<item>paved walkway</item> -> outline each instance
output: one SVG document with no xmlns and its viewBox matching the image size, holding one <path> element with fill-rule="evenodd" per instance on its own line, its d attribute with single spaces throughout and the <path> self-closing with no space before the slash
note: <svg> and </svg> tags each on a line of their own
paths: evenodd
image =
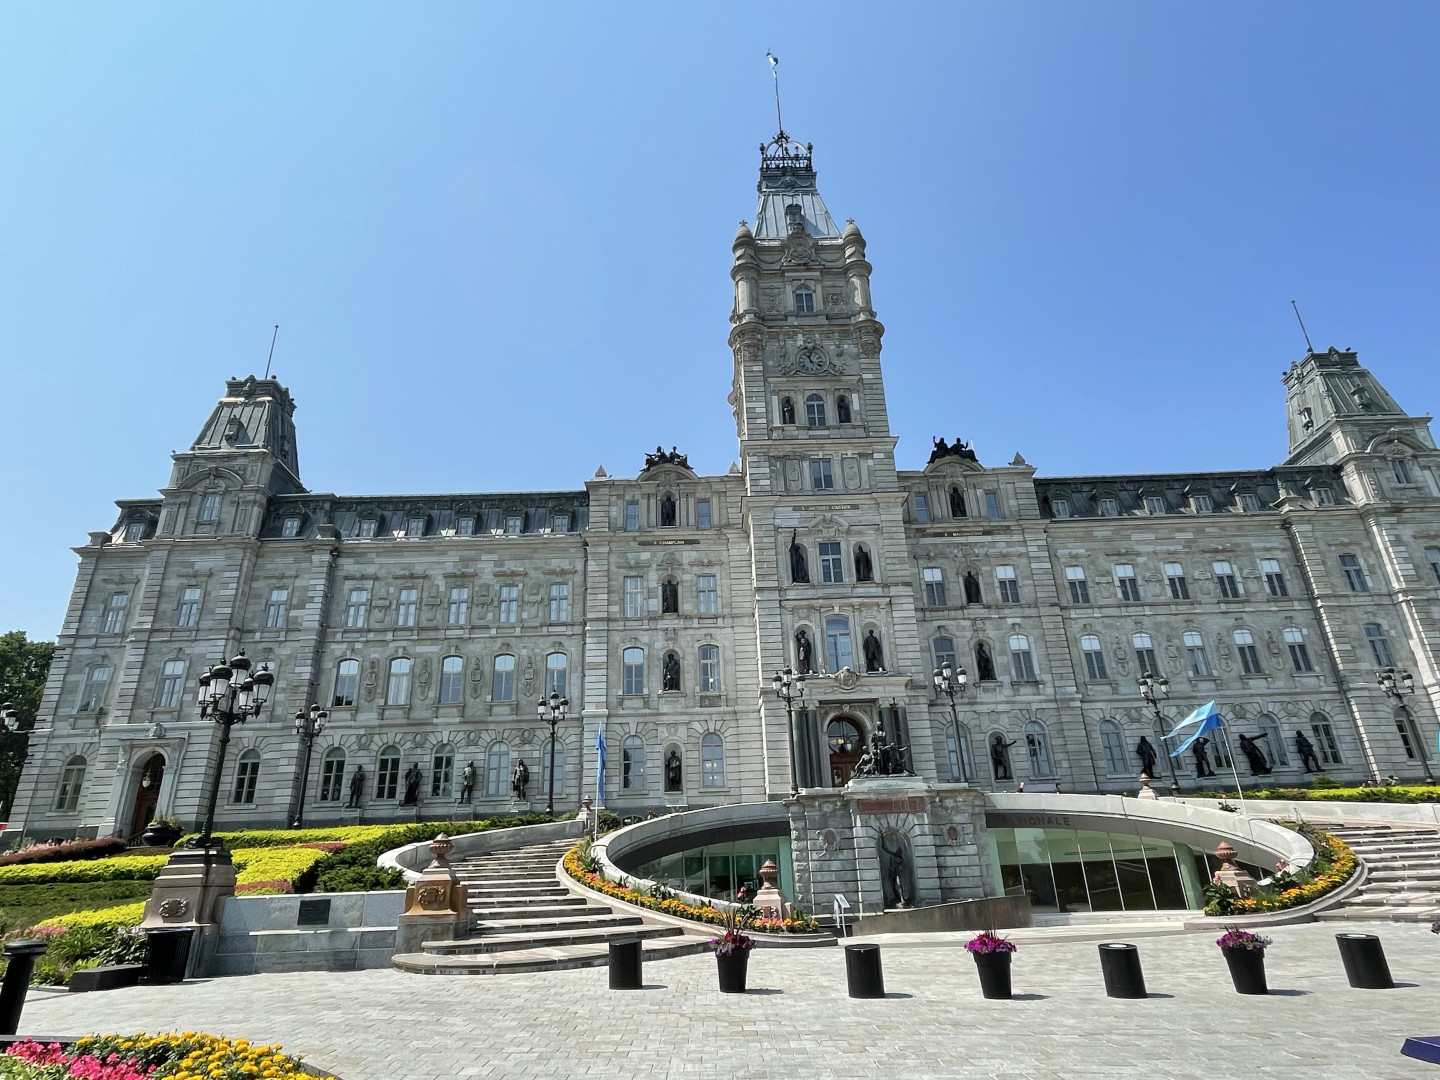
<svg viewBox="0 0 1440 1080">
<path fill-rule="evenodd" d="M 874 1080 L 889 1077 L 1224 1080 L 1364 1077 L 1440 1079 L 1440 1069 L 1398 1055 L 1404 1036 L 1440 1032 L 1440 940 L 1418 925 L 1379 926 L 1395 978 L 1410 985 L 1391 991 L 1352 991 L 1345 982 L 1331 925 L 1276 928 L 1268 965 L 1273 993 L 1265 999 L 1236 996 L 1211 933 L 1140 939 L 1150 1000 L 1107 1000 L 1093 942 L 1026 943 L 1015 959 L 1016 1001 L 991 1003 L 980 997 L 972 960 L 959 948 L 887 948 L 883 954 L 888 1000 L 856 1001 L 846 997 L 841 950 L 757 951 L 750 962 L 752 992 L 740 998 L 717 993 L 714 961 L 706 954 L 646 964 L 647 990 L 610 993 L 605 969 L 498 976 L 431 977 L 391 971 L 273 974 L 79 995 L 31 995 L 21 1030 L 46 1034 L 194 1029 L 282 1044 L 347 1080 L 431 1080 L 442 1077 L 547 1077 L 787 1080 L 817 1076 Z"/>
</svg>

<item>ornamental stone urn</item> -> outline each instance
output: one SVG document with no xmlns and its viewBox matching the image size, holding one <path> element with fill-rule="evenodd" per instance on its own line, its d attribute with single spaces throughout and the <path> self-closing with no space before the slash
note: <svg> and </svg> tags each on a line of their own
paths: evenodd
<svg viewBox="0 0 1440 1080">
<path fill-rule="evenodd" d="M 1215 850 L 1214 855 L 1221 863 L 1221 868 L 1211 877 L 1214 883 L 1227 886 L 1241 898 L 1248 897 L 1258 885 L 1255 878 L 1234 862 L 1238 851 L 1226 841 L 1222 840 Z"/>
</svg>

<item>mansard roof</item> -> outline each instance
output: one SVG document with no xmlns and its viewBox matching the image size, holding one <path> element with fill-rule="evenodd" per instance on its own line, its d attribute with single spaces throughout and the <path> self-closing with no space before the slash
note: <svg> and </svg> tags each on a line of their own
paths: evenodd
<svg viewBox="0 0 1440 1080">
<path fill-rule="evenodd" d="M 1147 497 L 1164 497 L 1168 509 L 1180 509 L 1193 495 L 1209 495 L 1215 511 L 1239 510 L 1240 494 L 1255 494 L 1263 510 L 1271 510 L 1281 497 L 1289 495 L 1308 499 L 1316 487 L 1328 488 L 1336 503 L 1349 503 L 1348 493 L 1339 470 L 1325 466 L 1279 466 L 1271 469 L 1192 473 L 1129 474 L 1105 476 L 1035 477 L 1035 490 L 1044 516 L 1053 516 L 1052 500 L 1057 497 L 1069 499 L 1071 517 L 1100 516 L 1100 498 L 1116 498 L 1121 515 L 1142 509 Z"/>
<path fill-rule="evenodd" d="M 506 518 L 521 517 L 520 535 L 582 532 L 588 521 L 588 492 L 570 491 L 420 495 L 337 496 L 332 494 L 306 494 L 270 499 L 260 539 L 293 539 L 313 537 L 322 526 L 331 526 L 339 537 L 385 539 L 405 535 L 412 520 L 423 521 L 420 536 L 485 535 L 506 533 Z M 463 519 L 470 518 L 471 533 L 457 532 Z M 563 529 L 553 528 L 557 514 L 568 518 Z M 297 519 L 299 523 L 287 537 L 286 521 Z"/>
<path fill-rule="evenodd" d="M 786 207 L 798 205 L 807 235 L 821 239 L 839 239 L 841 234 L 818 192 L 811 144 L 801 146 L 781 130 L 768 144 L 761 145 L 761 166 L 758 184 L 759 199 L 753 236 L 759 241 L 784 239 L 789 234 Z"/>
</svg>

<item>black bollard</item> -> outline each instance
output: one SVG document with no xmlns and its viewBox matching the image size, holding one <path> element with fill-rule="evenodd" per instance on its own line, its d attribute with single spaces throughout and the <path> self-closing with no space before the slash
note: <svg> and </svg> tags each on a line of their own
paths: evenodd
<svg viewBox="0 0 1440 1080">
<path fill-rule="evenodd" d="M 642 941 L 637 938 L 611 941 L 608 948 L 609 990 L 637 990 L 643 988 L 642 963 Z"/>
<path fill-rule="evenodd" d="M 851 944 L 845 946 L 845 953 L 848 995 L 853 998 L 884 998 L 885 994 L 880 947 L 874 944 Z"/>
<path fill-rule="evenodd" d="M 148 945 L 148 961 L 144 980 L 150 984 L 166 984 L 182 982 L 186 975 L 191 945 L 195 931 L 194 926 L 171 926 L 145 931 Z"/>
<path fill-rule="evenodd" d="M 1117 998 L 1146 998 L 1147 994 L 1143 973 L 1137 947 L 1132 944 L 1110 942 L 1098 944 L 1103 976 L 1107 996 Z"/>
<path fill-rule="evenodd" d="M 1342 933 L 1335 935 L 1349 984 L 1352 988 L 1379 989 L 1393 988 L 1394 984 L 1380 939 L 1376 935 L 1356 933 Z"/>
<path fill-rule="evenodd" d="M 13 1035 L 17 1031 L 25 1000 L 36 959 L 47 950 L 49 944 L 40 940 L 18 940 L 5 945 L 2 952 L 9 962 L 0 986 L 0 1035 Z"/>
</svg>

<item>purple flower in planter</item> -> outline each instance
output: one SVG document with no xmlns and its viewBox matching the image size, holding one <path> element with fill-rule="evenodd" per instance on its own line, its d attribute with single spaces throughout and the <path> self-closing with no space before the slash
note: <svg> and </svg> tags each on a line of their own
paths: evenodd
<svg viewBox="0 0 1440 1080">
<path fill-rule="evenodd" d="M 1223 949 L 1240 949 L 1262 951 L 1272 944 L 1272 939 L 1234 927 L 1229 927 L 1223 935 L 1216 940 L 1216 944 Z"/>
<path fill-rule="evenodd" d="M 988 930 L 973 937 L 965 946 L 966 950 L 972 953 L 1013 953 L 1017 948 L 1016 944 L 1011 940 L 1000 937 Z"/>
</svg>

